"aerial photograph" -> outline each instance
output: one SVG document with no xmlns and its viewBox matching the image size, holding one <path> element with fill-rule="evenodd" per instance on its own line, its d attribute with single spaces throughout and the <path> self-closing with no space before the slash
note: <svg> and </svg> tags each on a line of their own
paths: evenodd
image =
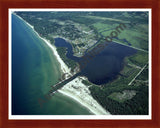
<svg viewBox="0 0 160 128">
<path fill-rule="evenodd" d="M 14 115 L 107 115 L 149 115 L 149 79 L 149 50 L 149 11 L 108 11 L 80 10 L 76 11 L 72 10 L 54 10 L 31 10 L 16 10 L 11 12 L 11 96 L 11 114 Z"/>
</svg>

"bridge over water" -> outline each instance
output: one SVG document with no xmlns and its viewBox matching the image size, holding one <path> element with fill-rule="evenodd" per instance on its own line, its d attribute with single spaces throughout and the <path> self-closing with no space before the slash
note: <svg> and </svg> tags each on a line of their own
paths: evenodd
<svg viewBox="0 0 160 128">
<path fill-rule="evenodd" d="M 81 74 L 79 73 L 78 73 L 74 75 L 62 81 L 61 81 L 58 83 L 54 85 L 51 85 L 51 90 L 50 88 L 49 94 L 52 95 L 59 89 L 61 88 L 66 84 L 74 79 Z"/>
</svg>

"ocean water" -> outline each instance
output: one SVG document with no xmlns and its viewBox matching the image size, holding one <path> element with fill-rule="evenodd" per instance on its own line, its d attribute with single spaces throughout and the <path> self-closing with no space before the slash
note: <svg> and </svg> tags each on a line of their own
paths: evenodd
<svg viewBox="0 0 160 128">
<path fill-rule="evenodd" d="M 57 82 L 61 75 L 59 64 L 56 59 L 51 50 L 34 32 L 27 24 L 16 16 L 12 14 L 12 61 L 11 59 L 12 65 L 12 92 L 12 115 L 90 115 L 91 113 L 85 108 L 75 101 L 61 94 L 57 93 L 51 99 L 47 100 L 42 104 L 39 103 L 39 99 L 44 97 L 45 93 L 46 95 L 51 88 L 49 87 Z"/>
</svg>

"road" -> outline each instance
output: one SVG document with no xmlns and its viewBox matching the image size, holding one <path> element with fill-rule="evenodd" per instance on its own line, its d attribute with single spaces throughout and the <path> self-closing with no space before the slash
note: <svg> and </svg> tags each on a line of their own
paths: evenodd
<svg viewBox="0 0 160 128">
<path fill-rule="evenodd" d="M 147 63 L 140 71 L 131 81 L 128 85 L 131 85 L 133 82 L 141 73 L 147 65 Z"/>
<path fill-rule="evenodd" d="M 115 43 L 116 43 L 129 47 L 133 48 L 137 50 L 144 51 L 142 52 L 147 52 L 148 54 L 148 51 L 135 47 L 124 44 L 117 41 L 112 41 Z"/>
</svg>

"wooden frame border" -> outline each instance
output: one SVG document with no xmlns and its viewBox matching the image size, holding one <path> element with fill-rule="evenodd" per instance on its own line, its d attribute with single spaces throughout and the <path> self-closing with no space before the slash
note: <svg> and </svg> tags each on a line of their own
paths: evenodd
<svg viewBox="0 0 160 128">
<path fill-rule="evenodd" d="M 76 127 L 83 128 L 96 127 L 94 128 L 104 127 L 102 128 L 110 127 L 115 128 L 113 127 L 125 128 L 129 127 L 152 128 L 160 128 L 160 100 L 159 101 L 160 95 L 160 68 L 159 49 L 160 46 L 158 38 L 159 34 L 160 26 L 158 23 L 160 23 L 159 17 L 160 1 L 156 0 L 137 0 L 133 1 L 125 0 L 112 0 L 107 1 L 103 0 L 75 0 L 77 1 L 71 0 L 58 0 L 60 1 L 52 0 L 53 1 L 45 0 L 47 1 L 34 0 L 30 1 L 26 0 L 16 0 L 12 1 L 8 0 L 0 0 L 0 128 L 26 128 L 31 127 L 36 128 L 34 127 L 43 128 L 41 127 L 49 128 L 53 127 L 58 128 L 67 128 L 67 127 L 71 128 Z M 8 103 L 8 70 L 9 72 L 8 65 L 9 67 L 8 60 L 9 53 L 8 44 L 9 41 L 8 36 L 8 27 L 9 23 L 8 18 L 8 8 L 151 8 L 152 10 L 152 120 L 8 120 L 8 108 L 9 110 Z"/>
</svg>

